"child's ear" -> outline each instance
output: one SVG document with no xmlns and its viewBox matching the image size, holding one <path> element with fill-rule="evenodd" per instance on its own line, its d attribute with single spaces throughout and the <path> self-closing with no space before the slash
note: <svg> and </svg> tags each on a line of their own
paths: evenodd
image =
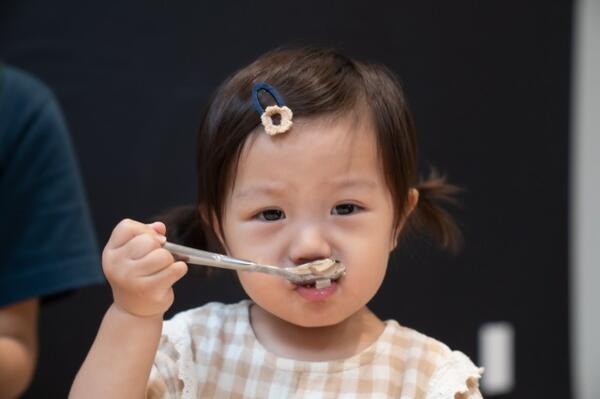
<svg viewBox="0 0 600 399">
<path fill-rule="evenodd" d="M 417 206 L 419 198 L 419 191 L 415 188 L 410 188 L 408 193 L 406 207 L 406 211 L 405 215 L 397 229 L 395 230 L 393 242 L 391 250 L 395 249 L 397 247 L 400 235 L 403 228 L 407 219 Z"/>
<path fill-rule="evenodd" d="M 409 191 L 408 195 L 407 208 L 408 212 L 407 213 L 407 217 L 411 214 L 418 204 L 419 198 L 419 191 L 415 188 L 410 188 Z"/>
</svg>

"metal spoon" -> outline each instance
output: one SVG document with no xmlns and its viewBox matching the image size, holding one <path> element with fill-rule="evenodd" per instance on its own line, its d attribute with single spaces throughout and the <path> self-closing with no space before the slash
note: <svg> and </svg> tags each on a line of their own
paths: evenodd
<svg viewBox="0 0 600 399">
<path fill-rule="evenodd" d="M 274 266 L 265 265 L 220 254 L 201 250 L 167 242 L 162 245 L 178 259 L 190 264 L 201 265 L 234 270 L 266 273 L 283 277 L 296 284 L 303 285 L 310 284 L 320 281 L 318 289 L 329 284 L 322 281 L 334 280 L 345 274 L 345 266 L 338 261 L 330 258 L 307 263 L 294 267 L 283 268 Z"/>
</svg>

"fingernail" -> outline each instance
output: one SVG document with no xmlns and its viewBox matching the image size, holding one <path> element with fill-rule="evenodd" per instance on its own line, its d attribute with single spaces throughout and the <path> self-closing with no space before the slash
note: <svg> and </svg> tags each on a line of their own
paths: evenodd
<svg viewBox="0 0 600 399">
<path fill-rule="evenodd" d="M 158 235 L 159 242 L 162 244 L 164 244 L 167 240 L 166 236 L 162 235 Z"/>
</svg>

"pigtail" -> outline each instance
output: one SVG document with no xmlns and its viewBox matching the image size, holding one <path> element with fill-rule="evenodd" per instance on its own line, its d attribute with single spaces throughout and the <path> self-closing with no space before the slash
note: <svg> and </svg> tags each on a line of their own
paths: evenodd
<svg viewBox="0 0 600 399">
<path fill-rule="evenodd" d="M 455 185 L 446 182 L 446 177 L 439 174 L 436 170 L 432 168 L 429 176 L 426 180 L 421 178 L 415 188 L 419 191 L 419 200 L 415 209 L 409 219 L 409 225 L 411 230 L 421 233 L 425 233 L 431 237 L 439 243 L 441 247 L 454 254 L 458 253 L 462 246 L 463 242 L 462 235 L 452 215 L 446 211 L 444 205 L 459 205 L 458 200 L 454 197 L 463 190 Z"/>
</svg>

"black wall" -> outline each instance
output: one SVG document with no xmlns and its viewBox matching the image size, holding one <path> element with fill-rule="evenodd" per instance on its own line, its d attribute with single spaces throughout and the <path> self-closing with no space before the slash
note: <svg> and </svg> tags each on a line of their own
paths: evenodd
<svg viewBox="0 0 600 399">
<path fill-rule="evenodd" d="M 351 55 L 384 62 L 401 76 L 416 114 L 424 173 L 429 163 L 446 172 L 452 181 L 466 188 L 463 207 L 456 212 L 465 231 L 466 249 L 455 258 L 437 251 L 431 243 L 406 242 L 394 257 L 390 272 L 372 307 L 382 318 L 395 318 L 477 358 L 477 328 L 486 321 L 507 320 L 516 330 L 516 389 L 500 398 L 568 398 L 570 394 L 568 346 L 567 181 L 569 78 L 572 5 L 570 1 L 492 2 L 390 2 L 338 1 L 254 2 L 142 1 L 108 2 L 7 0 L 0 2 L 0 59 L 29 70 L 48 83 L 55 91 L 65 111 L 77 152 L 101 246 L 105 243 L 113 226 L 123 217 L 147 219 L 168 207 L 194 201 L 194 141 L 200 110 L 217 84 L 233 71 L 274 46 L 296 42 L 334 45 Z M 63 398 L 91 342 L 102 316 L 111 301 L 108 286 L 91 287 L 43 306 L 41 318 L 41 351 L 38 371 L 26 398 Z M 175 311 L 214 300 L 235 301 L 244 296 L 235 279 L 226 273 L 208 282 L 192 274 L 177 285 Z"/>
</svg>

